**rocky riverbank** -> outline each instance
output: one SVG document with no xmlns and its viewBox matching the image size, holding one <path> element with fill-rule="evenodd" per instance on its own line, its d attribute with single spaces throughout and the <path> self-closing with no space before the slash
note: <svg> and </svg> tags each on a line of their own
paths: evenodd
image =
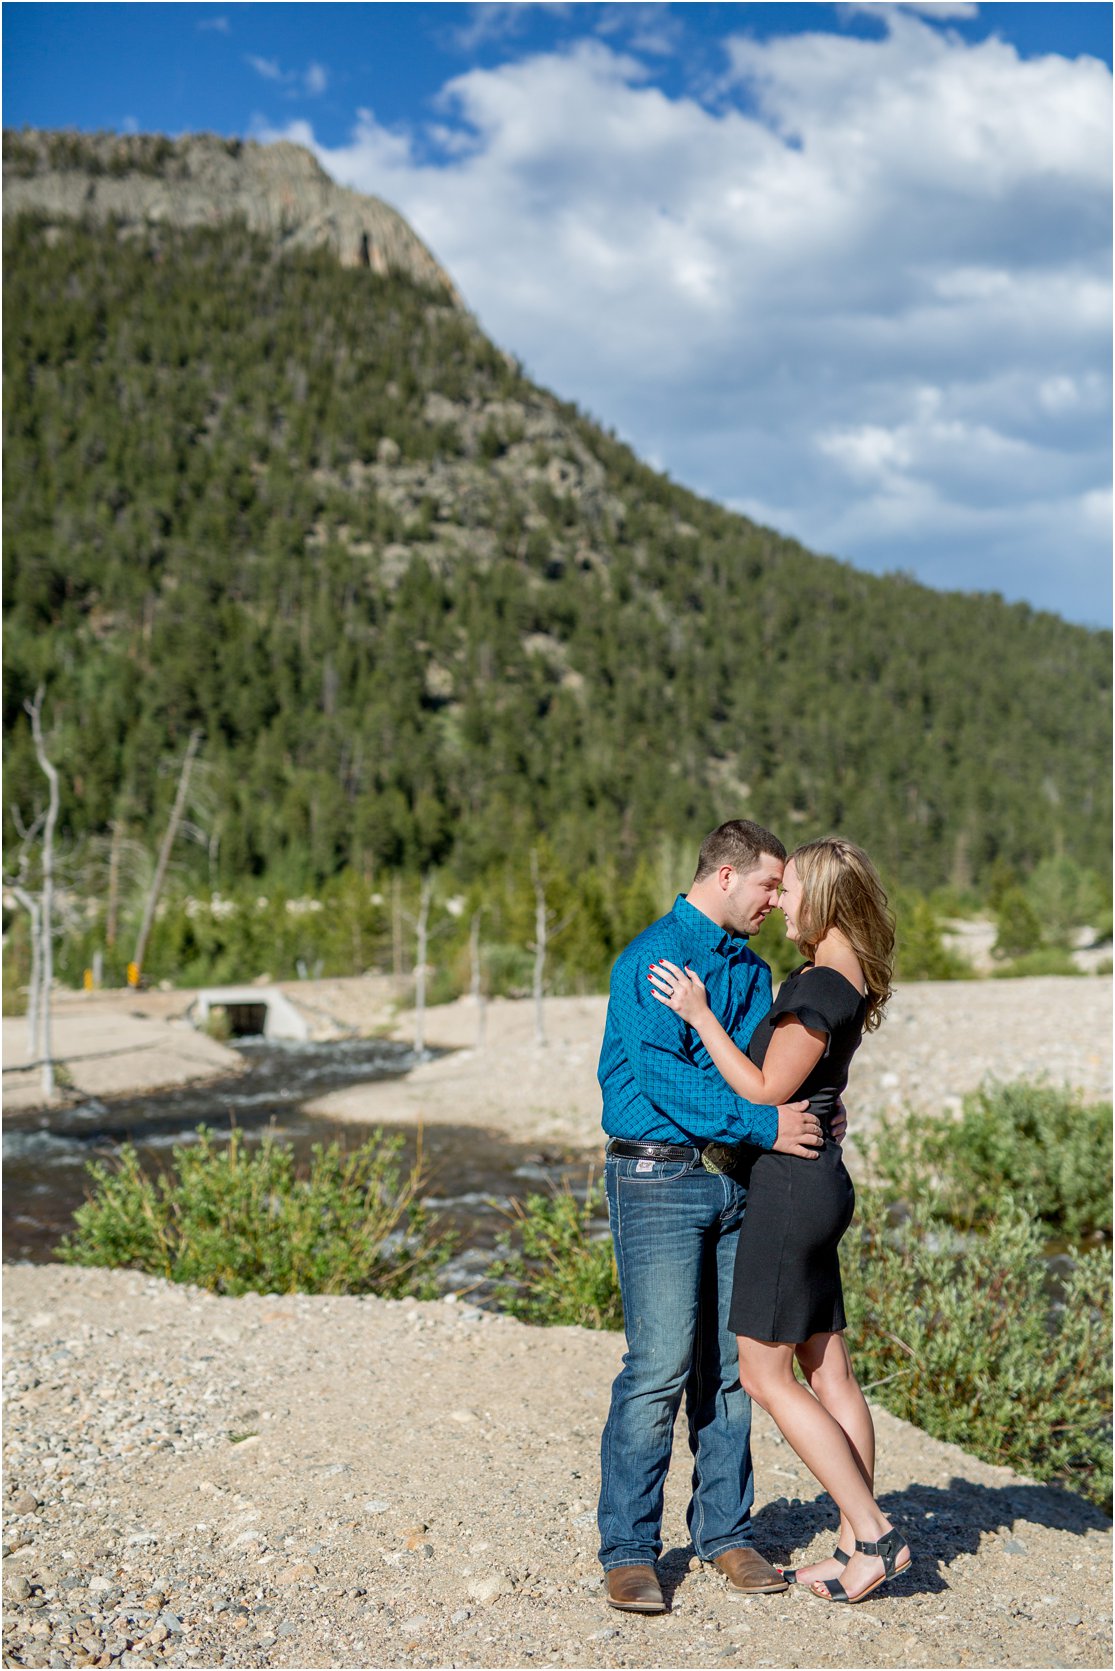
<svg viewBox="0 0 1115 1671">
<path fill-rule="evenodd" d="M 880 1114 L 908 1107 L 928 1114 L 955 1113 L 964 1094 L 986 1079 L 1042 1078 L 1071 1085 L 1091 1097 L 1112 1095 L 1112 978 L 1087 977 L 909 983 L 896 990 L 883 1028 L 866 1040 L 854 1060 L 848 1098 L 853 1136 Z M 479 1008 L 468 997 L 426 1012 L 425 1043 L 443 1053 L 400 1078 L 351 1086 L 317 1098 L 307 1110 L 333 1122 L 476 1125 L 512 1138 L 593 1150 L 600 1143 L 600 1097 L 595 1075 L 607 999 L 592 996 L 548 998 L 543 1009 L 544 1042 L 538 1041 L 535 1008 L 528 1000 L 494 999 Z M 243 1063 L 235 1051 L 193 1029 L 186 1016 L 195 994 L 180 990 L 133 993 L 60 994 L 55 1007 L 55 1051 L 72 1086 L 70 1098 L 132 1095 L 238 1071 Z M 316 1039 L 375 1033 L 406 1042 L 415 1037 L 415 1015 L 398 1007 L 398 987 L 387 976 L 282 983 L 275 988 L 301 1011 Z M 42 1100 L 36 1071 L 5 1072 L 5 1105 L 11 1110 L 37 1107 Z M 14 1070 L 25 1054 L 26 1023 L 20 1018 L 4 1018 L 5 1065 Z"/>
<path fill-rule="evenodd" d="M 847 1099 L 853 1136 L 883 1114 L 910 1108 L 933 1116 L 958 1112 L 962 1096 L 986 1079 L 1046 1078 L 1053 1084 L 1069 1084 L 1091 1097 L 1112 1095 L 1111 977 L 1039 977 L 1014 980 L 910 983 L 898 987 L 881 1030 L 865 1040 L 854 1060 Z M 308 1110 L 337 1121 L 473 1124 L 493 1127 L 512 1137 L 593 1148 L 600 1142 L 600 1097 L 595 1073 L 607 1001 L 604 997 L 547 999 L 543 1017 L 545 1043 L 537 1042 L 534 1006 L 527 1001 L 491 1000 L 480 1017 L 471 998 L 427 1012 L 426 1042 L 454 1053 L 419 1065 L 403 1079 L 348 1087 L 314 1100 Z M 414 1017 L 403 1013 L 394 1025 L 392 1037 L 413 1038 Z"/>
<path fill-rule="evenodd" d="M 5 1664 L 14 1666 L 335 1667 L 1084 1666 L 1110 1665 L 1110 1527 L 1086 1501 L 975 1460 L 879 1410 L 880 1498 L 911 1538 L 915 1568 L 860 1608 L 830 1610 L 804 1592 L 740 1602 L 693 1559 L 684 1525 L 687 1473 L 683 1428 L 667 1498 L 663 1571 L 672 1611 L 660 1620 L 614 1614 L 602 1602 L 594 1521 L 598 1441 L 621 1337 L 565 1328 L 542 1331 L 456 1303 L 261 1296 L 223 1300 L 130 1273 L 15 1266 L 5 1269 Z M 832 1510 L 764 1416 L 756 1412 L 757 1544 L 776 1561 L 816 1557 L 832 1545 Z"/>
</svg>

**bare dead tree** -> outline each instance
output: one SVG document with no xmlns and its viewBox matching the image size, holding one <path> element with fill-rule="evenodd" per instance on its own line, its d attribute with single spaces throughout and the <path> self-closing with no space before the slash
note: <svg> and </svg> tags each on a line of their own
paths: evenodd
<svg viewBox="0 0 1115 1671">
<path fill-rule="evenodd" d="M 475 1048 L 481 1049 L 485 1043 L 486 1021 L 486 1000 L 483 990 L 482 967 L 480 940 L 480 928 L 483 911 L 482 907 L 474 913 L 471 921 L 469 942 L 471 979 L 470 988 L 475 1008 L 476 1018 Z"/>
<path fill-rule="evenodd" d="M 533 992 L 535 1012 L 535 1040 L 538 1045 L 546 1044 L 543 1001 L 548 919 L 546 896 L 536 849 L 531 851 L 531 872 L 535 895 L 535 936 L 534 945 Z"/>
<path fill-rule="evenodd" d="M 31 852 L 45 821 L 45 813 L 40 812 L 29 828 L 24 825 L 19 807 L 12 806 L 11 813 L 21 841 L 14 873 L 5 873 L 4 881 L 15 899 L 28 913 L 30 924 L 30 951 L 31 959 L 28 994 L 28 1051 L 30 1060 L 35 1061 L 39 1055 L 39 1028 L 41 1011 L 41 913 L 39 900 L 29 885 Z"/>
<path fill-rule="evenodd" d="M 111 823 L 111 843 L 109 857 L 108 896 L 106 914 L 105 941 L 110 950 L 115 946 L 119 903 L 119 884 L 120 848 L 123 835 L 123 821 L 118 819 Z"/>
<path fill-rule="evenodd" d="M 535 1012 L 535 1040 L 538 1045 L 546 1045 L 544 1016 L 545 967 L 549 943 L 565 929 L 571 920 L 568 916 L 556 925 L 551 922 L 537 849 L 531 849 L 531 872 L 535 896 L 535 938 L 531 948 L 534 952 L 533 979 L 532 983 Z"/>
<path fill-rule="evenodd" d="M 60 801 L 58 771 L 47 756 L 42 731 L 42 709 L 45 688 L 40 683 L 33 701 L 23 704 L 31 719 L 32 734 L 38 762 L 48 781 L 49 791 L 48 807 L 43 828 L 39 936 L 41 950 L 39 968 L 41 1000 L 39 1012 L 39 1053 L 42 1066 L 42 1091 L 46 1100 L 52 1100 L 55 1086 L 51 1031 L 51 993 L 53 977 L 54 836 Z"/>
<path fill-rule="evenodd" d="M 202 739 L 202 733 L 196 730 L 191 733 L 181 769 L 173 807 L 159 855 L 154 876 L 145 907 L 133 960 L 137 983 L 142 973 L 143 960 L 159 897 L 163 884 L 173 845 L 186 803 L 191 769 Z"/>
<path fill-rule="evenodd" d="M 433 872 L 427 872 L 422 882 L 418 917 L 416 923 L 415 1010 L 415 1034 L 414 1049 L 417 1056 L 421 1057 L 425 1050 L 425 1020 L 427 960 L 429 918 L 434 886 Z"/>
</svg>

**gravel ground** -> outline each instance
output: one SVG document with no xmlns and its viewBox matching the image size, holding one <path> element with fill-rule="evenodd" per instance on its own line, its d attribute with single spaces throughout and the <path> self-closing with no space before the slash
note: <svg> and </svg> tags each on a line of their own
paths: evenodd
<svg viewBox="0 0 1115 1671">
<path fill-rule="evenodd" d="M 225 1300 L 130 1273 L 10 1265 L 5 1271 L 5 1666 L 574 1666 L 579 1667 L 1110 1666 L 1110 1525 L 1085 1501 L 975 1460 L 879 1410 L 881 1501 L 911 1537 L 915 1568 L 860 1608 L 829 1610 L 805 1593 L 739 1601 L 692 1558 L 685 1531 L 685 1436 L 667 1494 L 663 1573 L 672 1611 L 656 1620 L 617 1614 L 603 1606 L 594 1521 L 598 1438 L 622 1339 L 570 1328 L 541 1331 L 458 1303 L 259 1296 Z M 756 1412 L 757 1544 L 776 1561 L 816 1558 L 831 1547 L 834 1515 L 762 1412 Z"/>
</svg>

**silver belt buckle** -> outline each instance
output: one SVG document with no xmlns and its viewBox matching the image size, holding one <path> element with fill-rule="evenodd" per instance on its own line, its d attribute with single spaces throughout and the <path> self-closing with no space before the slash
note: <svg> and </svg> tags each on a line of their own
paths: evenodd
<svg viewBox="0 0 1115 1671">
<path fill-rule="evenodd" d="M 706 1145 L 701 1152 L 701 1162 L 706 1171 L 715 1176 L 730 1170 L 736 1158 L 736 1150 L 734 1146 L 715 1142 Z"/>
</svg>

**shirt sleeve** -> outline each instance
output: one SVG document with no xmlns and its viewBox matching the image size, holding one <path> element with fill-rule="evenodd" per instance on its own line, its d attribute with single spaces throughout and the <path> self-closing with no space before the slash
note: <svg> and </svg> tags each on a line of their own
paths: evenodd
<svg viewBox="0 0 1115 1671">
<path fill-rule="evenodd" d="M 751 1144 L 769 1151 L 777 1138 L 778 1118 L 775 1106 L 753 1104 L 734 1093 L 702 1049 L 703 1062 L 694 1054 L 692 1030 L 666 1005 L 654 999 L 646 968 L 635 960 L 621 959 L 613 972 L 611 998 L 623 1046 L 639 1089 L 655 1107 L 696 1140 Z"/>
</svg>

